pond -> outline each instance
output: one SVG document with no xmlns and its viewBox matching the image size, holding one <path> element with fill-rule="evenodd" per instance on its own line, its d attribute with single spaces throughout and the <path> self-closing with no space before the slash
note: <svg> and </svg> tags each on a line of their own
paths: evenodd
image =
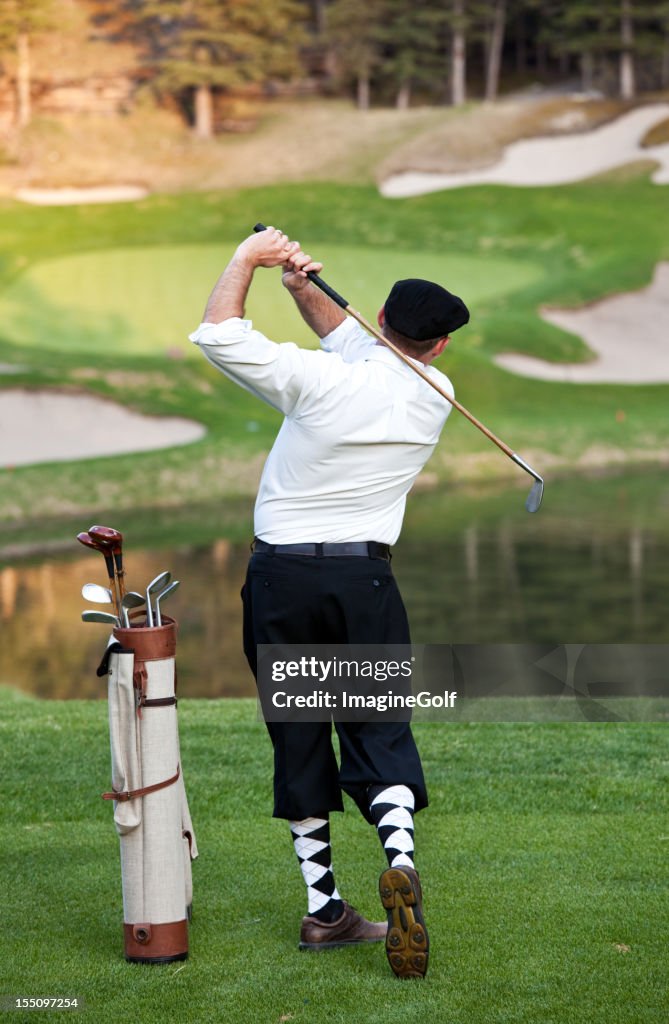
<svg viewBox="0 0 669 1024">
<path fill-rule="evenodd" d="M 395 549 L 393 565 L 408 611 L 416 644 L 525 643 L 669 643 L 669 477 L 663 468 L 643 473 L 558 480 L 547 484 L 544 507 L 533 517 L 524 511 L 524 489 L 443 489 L 418 492 L 410 496 L 403 534 Z M 179 691 L 187 697 L 251 696 L 256 690 L 241 649 L 241 605 L 239 594 L 245 574 L 252 519 L 252 501 L 236 499 L 214 507 L 98 515 L 124 532 L 128 588 L 140 590 L 165 568 L 182 583 L 165 610 L 179 621 Z M 0 683 L 43 697 L 74 698 L 106 697 L 105 682 L 94 675 L 109 636 L 107 626 L 80 622 L 82 584 L 89 581 L 106 584 L 103 559 L 76 544 L 75 534 L 91 525 L 89 519 L 53 523 L 0 531 Z"/>
</svg>

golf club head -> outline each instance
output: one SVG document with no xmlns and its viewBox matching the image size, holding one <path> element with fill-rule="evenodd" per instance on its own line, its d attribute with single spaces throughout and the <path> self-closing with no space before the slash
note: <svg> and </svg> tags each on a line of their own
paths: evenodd
<svg viewBox="0 0 669 1024">
<path fill-rule="evenodd" d="M 130 627 L 130 625 L 128 613 L 130 609 L 137 608 L 146 605 L 145 597 L 137 592 L 130 592 L 124 593 L 121 603 L 121 612 L 125 629 Z"/>
<path fill-rule="evenodd" d="M 88 548 L 93 550 L 100 551 L 101 549 L 99 545 L 91 538 L 87 532 L 80 532 L 75 538 L 84 546 Z"/>
<path fill-rule="evenodd" d="M 87 534 L 96 541 L 99 545 L 114 549 L 119 549 L 122 547 L 123 537 L 121 533 L 113 528 L 100 525 L 92 525 Z"/>
<path fill-rule="evenodd" d="M 86 532 L 82 532 L 77 535 L 76 539 L 84 546 L 92 550 L 102 553 L 106 563 L 109 577 L 113 580 L 114 574 L 114 566 L 113 555 L 110 549 L 106 546 L 100 543 L 92 537 Z"/>
<path fill-rule="evenodd" d="M 148 585 L 146 589 L 147 625 L 151 628 L 154 624 L 154 619 L 151 604 L 151 599 L 153 594 L 165 589 L 171 578 L 171 573 L 168 571 L 164 571 L 154 578 Z"/>
<path fill-rule="evenodd" d="M 537 512 L 542 502 L 544 487 L 543 479 L 536 479 L 526 500 L 525 505 L 526 510 L 531 513 Z"/>
<path fill-rule="evenodd" d="M 156 625 L 162 625 L 162 620 L 160 606 L 161 601 L 172 594 L 180 585 L 180 581 L 176 580 L 173 581 L 167 586 L 157 595 L 155 603 L 156 613 Z"/>
<path fill-rule="evenodd" d="M 109 604 L 113 604 L 113 596 L 110 589 L 94 583 L 87 583 L 83 585 L 81 593 L 84 599 L 93 603 Z"/>
<path fill-rule="evenodd" d="M 104 623 L 116 627 L 120 625 L 119 620 L 117 617 L 109 613 L 91 610 L 86 610 L 81 613 L 82 622 L 87 622 Z"/>
<path fill-rule="evenodd" d="M 120 531 L 110 527 L 99 525 L 92 525 L 87 533 L 98 545 L 105 554 L 112 557 L 116 570 L 118 589 L 121 597 L 126 593 L 125 588 L 123 564 L 123 536 Z"/>
</svg>

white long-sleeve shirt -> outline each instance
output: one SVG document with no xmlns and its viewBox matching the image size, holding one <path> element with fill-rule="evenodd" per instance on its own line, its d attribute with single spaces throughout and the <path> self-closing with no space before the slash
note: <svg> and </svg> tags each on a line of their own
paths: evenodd
<svg viewBox="0 0 669 1024">
<path fill-rule="evenodd" d="M 208 360 L 228 377 L 284 414 L 285 418 L 264 466 L 255 507 L 254 534 L 269 543 L 372 541 L 394 544 L 400 532 L 408 492 L 433 450 L 452 407 L 388 349 L 379 344 L 349 317 L 321 341 L 321 350 L 302 349 L 292 343 L 276 344 L 252 327 L 252 322 L 232 317 L 219 324 L 202 323 L 189 339 L 200 347 Z M 426 372 L 450 395 L 454 394 L 450 380 L 432 366 Z"/>
</svg>

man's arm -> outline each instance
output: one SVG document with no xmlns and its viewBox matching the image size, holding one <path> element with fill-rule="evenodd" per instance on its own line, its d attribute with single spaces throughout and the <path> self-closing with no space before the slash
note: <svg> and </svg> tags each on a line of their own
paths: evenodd
<svg viewBox="0 0 669 1024">
<path fill-rule="evenodd" d="M 303 318 L 310 328 L 318 335 L 322 347 L 325 351 L 338 353 L 346 363 L 366 359 L 375 345 L 375 340 L 360 326 L 343 312 L 340 307 L 309 281 L 307 275 L 311 270 L 320 273 L 323 264 L 314 261 L 305 253 L 299 251 L 293 253 L 285 265 L 282 280 L 284 285 L 292 295 Z"/>
<path fill-rule="evenodd" d="M 217 324 L 234 317 L 243 317 L 246 299 L 255 269 L 259 267 L 273 267 L 285 264 L 288 259 L 299 250 L 299 243 L 289 241 L 285 234 L 272 227 L 268 227 L 265 231 L 252 235 L 241 243 L 212 291 L 203 316 L 203 322 Z"/>
<path fill-rule="evenodd" d="M 189 339 L 199 346 L 208 361 L 232 380 L 288 416 L 294 411 L 305 388 L 318 383 L 320 371 L 314 358 L 318 353 L 305 353 L 292 343 L 278 345 L 253 329 L 251 323 L 242 319 L 248 291 L 256 266 L 270 267 L 282 265 L 299 249 L 299 244 L 290 242 L 284 234 L 272 227 L 251 236 L 241 243 L 213 290 L 206 307 L 203 321 Z"/>
<path fill-rule="evenodd" d="M 319 338 L 323 338 L 336 329 L 346 318 L 345 313 L 330 299 L 310 282 L 306 274 L 311 271 L 318 273 L 322 270 L 322 265 L 300 250 L 291 254 L 284 267 L 282 282 L 292 296 L 303 319 Z"/>
</svg>

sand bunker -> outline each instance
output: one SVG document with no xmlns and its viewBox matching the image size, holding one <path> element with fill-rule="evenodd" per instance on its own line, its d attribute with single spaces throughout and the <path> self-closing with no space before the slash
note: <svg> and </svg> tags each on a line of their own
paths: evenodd
<svg viewBox="0 0 669 1024">
<path fill-rule="evenodd" d="M 16 199 L 36 205 L 74 205 L 94 203 L 105 203 L 135 201 L 146 197 L 148 191 L 145 187 L 130 185 L 123 186 L 75 187 L 51 189 L 29 188 L 18 189 L 15 195 Z"/>
<path fill-rule="evenodd" d="M 187 444 L 201 439 L 206 432 L 202 424 L 176 417 L 150 417 L 128 410 L 113 402 L 88 395 L 14 389 L 0 392 L 0 467 L 78 460 L 86 458 L 152 450 Z"/>
<path fill-rule="evenodd" d="M 637 292 L 616 295 L 575 310 L 543 310 L 542 315 L 547 321 L 581 338 L 598 356 L 592 362 L 575 364 L 551 363 L 522 354 L 502 354 L 494 361 L 503 368 L 528 377 L 573 383 L 627 383 L 632 384 L 669 383 L 669 262 L 657 264 L 652 284 Z"/>
<path fill-rule="evenodd" d="M 625 164 L 643 159 L 656 161 L 660 166 L 651 176 L 655 184 L 669 184 L 669 144 L 641 149 L 640 143 L 650 128 L 669 116 L 669 104 L 658 103 L 633 110 L 617 119 L 592 131 L 557 137 L 543 137 L 517 142 L 508 147 L 499 162 L 488 168 L 449 174 L 441 173 L 408 172 L 388 178 L 380 187 L 381 194 L 391 198 L 406 197 L 470 185 L 487 184 L 501 184 L 526 187 L 564 184 L 581 180 Z"/>
</svg>

